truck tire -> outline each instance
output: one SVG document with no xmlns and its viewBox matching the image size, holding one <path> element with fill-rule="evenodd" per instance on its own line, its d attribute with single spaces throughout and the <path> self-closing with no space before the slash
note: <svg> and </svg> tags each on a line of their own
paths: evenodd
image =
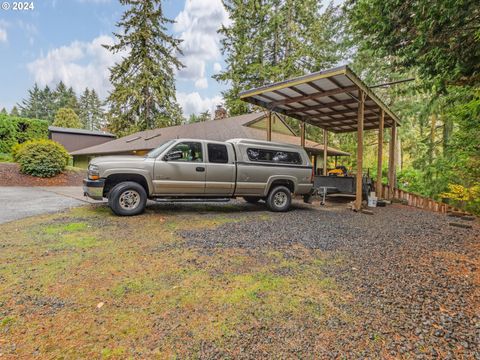
<svg viewBox="0 0 480 360">
<path fill-rule="evenodd" d="M 259 202 L 261 198 L 259 197 L 249 196 L 247 196 L 242 198 L 248 203 L 255 204 Z"/>
<path fill-rule="evenodd" d="M 270 210 L 276 212 L 285 212 L 290 208 L 292 196 L 291 195 L 290 189 L 284 186 L 277 186 L 271 190 L 266 200 L 267 205 Z"/>
<path fill-rule="evenodd" d="M 128 181 L 126 182 L 122 182 L 114 186 L 110 191 L 108 197 L 108 204 L 114 214 L 121 216 L 134 216 L 143 213 L 145 209 L 147 200 L 147 194 L 143 186 L 135 182 Z"/>
</svg>

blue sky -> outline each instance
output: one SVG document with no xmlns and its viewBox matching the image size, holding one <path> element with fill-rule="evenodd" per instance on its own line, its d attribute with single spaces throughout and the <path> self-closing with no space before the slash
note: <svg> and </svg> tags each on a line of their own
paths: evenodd
<svg viewBox="0 0 480 360">
<path fill-rule="evenodd" d="M 117 0 L 33 0 L 34 10 L 13 11 L 13 0 L 0 0 L 0 3 L 7 2 L 10 6 L 9 10 L 0 9 L 0 108 L 5 107 L 9 110 L 27 94 L 27 90 L 36 82 L 41 86 L 53 86 L 61 80 L 79 92 L 86 87 L 95 88 L 104 98 L 109 91 L 108 68 L 120 59 L 118 54 L 115 58 L 100 45 L 113 42 L 112 32 L 123 11 L 122 7 Z M 163 6 L 166 16 L 177 21 L 170 28 L 171 32 L 184 40 L 182 45 L 184 54 L 182 61 L 187 67 L 177 74 L 177 98 L 184 110 L 185 115 L 206 110 L 212 111 L 221 101 L 220 93 L 227 85 L 218 83 L 210 77 L 222 69 L 224 64 L 219 45 L 220 38 L 216 31 L 222 23 L 227 24 L 229 20 L 220 0 L 164 0 Z"/>
</svg>

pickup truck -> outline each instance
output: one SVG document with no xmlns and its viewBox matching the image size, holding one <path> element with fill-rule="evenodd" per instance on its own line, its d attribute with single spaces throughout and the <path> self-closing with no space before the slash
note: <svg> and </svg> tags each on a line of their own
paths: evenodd
<svg viewBox="0 0 480 360">
<path fill-rule="evenodd" d="M 313 184 L 313 171 L 309 158 L 304 149 L 294 145 L 246 139 L 234 139 L 223 142 L 193 139 L 175 139 L 166 142 L 149 152 L 145 157 L 120 155 L 94 158 L 89 164 L 87 179 L 84 179 L 84 194 L 94 199 L 101 200 L 107 197 L 109 206 L 115 214 L 123 216 L 137 215 L 144 211 L 148 199 L 159 201 L 227 201 L 232 198 L 243 197 L 247 202 L 254 203 L 264 200 L 271 211 L 287 211 L 290 207 L 293 195 L 304 195 L 304 202 L 310 202 Z"/>
</svg>

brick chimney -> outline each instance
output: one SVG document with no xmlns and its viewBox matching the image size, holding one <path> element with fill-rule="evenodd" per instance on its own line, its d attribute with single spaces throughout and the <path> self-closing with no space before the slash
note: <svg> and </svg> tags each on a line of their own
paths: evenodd
<svg viewBox="0 0 480 360">
<path fill-rule="evenodd" d="M 225 108 L 221 105 L 217 105 L 214 116 L 214 120 L 218 120 L 223 119 L 227 117 L 227 112 Z"/>
</svg>

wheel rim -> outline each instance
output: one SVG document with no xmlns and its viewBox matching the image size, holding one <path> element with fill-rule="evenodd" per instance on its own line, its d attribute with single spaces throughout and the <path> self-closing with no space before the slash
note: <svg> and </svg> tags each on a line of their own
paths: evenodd
<svg viewBox="0 0 480 360">
<path fill-rule="evenodd" d="M 127 210 L 132 210 L 138 207 L 140 203 L 140 195 L 137 191 L 133 190 L 128 190 L 126 191 L 125 191 L 121 194 L 119 199 L 119 203 L 122 209 Z"/>
<path fill-rule="evenodd" d="M 275 206 L 277 207 L 281 207 L 285 206 L 288 200 L 287 194 L 286 194 L 283 192 L 277 192 L 274 196 L 273 201 Z"/>
</svg>

